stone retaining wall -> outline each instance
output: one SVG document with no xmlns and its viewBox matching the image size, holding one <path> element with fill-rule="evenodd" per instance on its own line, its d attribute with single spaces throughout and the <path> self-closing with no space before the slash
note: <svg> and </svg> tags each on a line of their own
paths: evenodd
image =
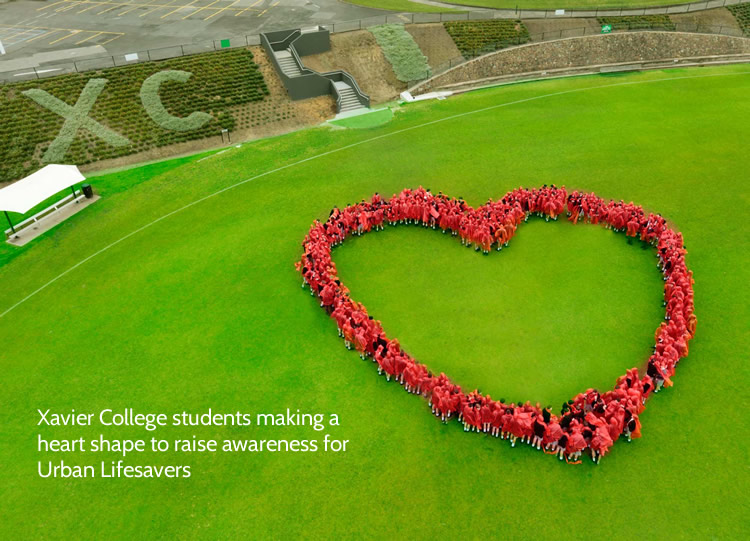
<svg viewBox="0 0 750 541">
<path fill-rule="evenodd" d="M 750 39 L 717 35 L 646 31 L 609 34 L 571 38 L 546 42 L 528 44 L 503 50 L 480 57 L 458 66 L 417 85 L 410 90 L 413 95 L 436 90 L 449 85 L 519 73 L 596 65 L 697 57 L 713 55 L 729 55 L 750 53 Z"/>
</svg>

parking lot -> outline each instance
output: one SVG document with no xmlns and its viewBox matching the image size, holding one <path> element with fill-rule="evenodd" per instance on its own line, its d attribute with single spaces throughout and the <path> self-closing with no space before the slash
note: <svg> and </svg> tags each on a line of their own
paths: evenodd
<svg viewBox="0 0 750 541">
<path fill-rule="evenodd" d="M 97 1 L 79 0 L 56 0 L 37 9 L 38 12 L 56 13 L 64 13 L 69 11 L 78 15 L 86 13 L 96 17 L 111 14 L 107 17 L 123 17 L 129 14 L 140 18 L 147 17 L 163 19 L 170 18 L 174 20 L 179 19 L 197 18 L 203 20 L 209 20 L 221 16 L 252 16 L 261 17 L 280 4 L 280 0 L 256 0 L 249 5 L 242 5 L 239 0 L 170 0 Z"/>
<path fill-rule="evenodd" d="M 367 18 L 384 12 L 330 0 L 49 0 L 43 2 L 20 0 L 0 4 L 0 39 L 6 51 L 0 58 L 0 71 L 41 65 L 70 57 L 115 54 L 256 34 L 263 31 Z"/>
<path fill-rule="evenodd" d="M 6 49 L 13 49 L 17 46 L 29 45 L 40 40 L 40 44 L 55 45 L 67 40 L 65 46 L 87 44 L 105 45 L 121 37 L 125 33 L 81 29 L 77 28 L 63 28 L 42 26 L 12 25 L 1 24 L 0 29 L 0 38 Z"/>
</svg>

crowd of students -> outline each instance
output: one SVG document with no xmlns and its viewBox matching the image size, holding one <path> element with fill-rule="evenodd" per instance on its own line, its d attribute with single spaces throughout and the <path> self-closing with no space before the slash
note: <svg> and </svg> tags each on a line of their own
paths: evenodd
<svg viewBox="0 0 750 541">
<path fill-rule="evenodd" d="M 640 437 L 639 417 L 649 396 L 671 382 L 677 362 L 688 354 L 688 342 L 694 335 L 696 323 L 693 303 L 692 274 L 685 265 L 685 250 L 681 234 L 671 229 L 660 215 L 648 213 L 633 203 L 606 201 L 595 195 L 546 186 L 536 189 L 516 189 L 497 201 L 490 201 L 474 210 L 463 201 L 423 189 L 407 189 L 387 200 L 376 194 L 371 199 L 342 209 L 334 208 L 325 222 L 315 221 L 304 241 L 302 259 L 296 264 L 303 277 L 303 287 L 308 286 L 323 307 L 335 320 L 346 347 L 356 349 L 363 359 L 371 358 L 388 380 L 395 379 L 409 392 L 426 396 L 434 414 L 446 422 L 452 418 L 458 419 L 467 431 L 484 432 L 510 441 L 513 447 L 520 441 L 576 464 L 585 451 L 597 464 L 621 435 L 628 439 Z M 380 322 L 371 317 L 363 305 L 351 299 L 348 289 L 339 281 L 330 250 L 353 234 L 357 235 L 392 224 L 415 223 L 460 236 L 463 244 L 487 253 L 507 245 L 520 223 L 535 214 L 553 220 L 565 212 L 573 223 L 583 222 L 603 225 L 656 246 L 664 282 L 665 319 L 656 331 L 654 347 L 644 374 L 635 367 L 618 379 L 614 389 L 602 394 L 591 388 L 564 404 L 558 415 L 538 404 L 505 403 L 475 391 L 467 393 L 444 374 L 435 374 L 403 350 L 398 341 L 387 337 Z"/>
</svg>

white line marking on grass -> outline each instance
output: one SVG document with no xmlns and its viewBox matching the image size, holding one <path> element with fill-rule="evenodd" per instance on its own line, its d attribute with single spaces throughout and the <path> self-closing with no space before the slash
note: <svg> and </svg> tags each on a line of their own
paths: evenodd
<svg viewBox="0 0 750 541">
<path fill-rule="evenodd" d="M 133 236 L 147 229 L 172 216 L 190 208 L 200 203 L 257 179 L 333 154 L 382 139 L 417 129 L 487 111 L 537 100 L 591 90 L 624 86 L 690 79 L 731 76 L 750 75 L 750 72 L 712 74 L 637 81 L 624 82 L 573 89 L 535 96 L 482 108 L 453 115 L 380 135 L 302 159 L 290 164 L 284 165 L 238 182 L 207 195 L 159 217 L 135 230 L 95 252 L 61 273 L 10 307 L 0 314 L 1 318 L 57 281 L 92 259 Z"/>
<path fill-rule="evenodd" d="M 228 149 L 225 149 L 205 157 L 198 159 L 196 163 L 199 163 L 205 160 L 222 154 L 226 152 L 231 149 L 226 148 Z"/>
</svg>

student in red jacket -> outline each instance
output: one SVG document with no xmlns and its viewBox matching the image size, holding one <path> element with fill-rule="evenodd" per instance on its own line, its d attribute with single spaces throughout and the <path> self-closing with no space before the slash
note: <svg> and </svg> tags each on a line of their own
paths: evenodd
<svg viewBox="0 0 750 541">
<path fill-rule="evenodd" d="M 572 431 L 569 436 L 566 448 L 566 461 L 570 461 L 572 463 L 577 462 L 582 452 L 586 447 L 587 445 L 580 428 L 576 427 Z"/>
<path fill-rule="evenodd" d="M 344 323 L 342 330 L 343 335 L 345 343 L 345 347 L 348 349 L 352 349 L 352 343 L 354 340 L 354 329 L 347 319 Z"/>
<path fill-rule="evenodd" d="M 596 427 L 591 442 L 591 451 L 594 462 L 598 464 L 601 457 L 608 452 L 613 443 L 608 430 L 608 426 L 605 425 Z"/>
<path fill-rule="evenodd" d="M 558 451 L 558 442 L 563 436 L 563 430 L 558 422 L 550 422 L 546 428 L 544 437 L 542 442 L 545 446 L 545 449 L 555 453 Z"/>
</svg>

